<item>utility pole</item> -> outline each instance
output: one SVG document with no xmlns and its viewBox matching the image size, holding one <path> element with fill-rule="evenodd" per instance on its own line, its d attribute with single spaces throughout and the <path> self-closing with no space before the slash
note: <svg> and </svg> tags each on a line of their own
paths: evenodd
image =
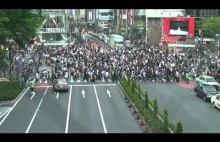
<svg viewBox="0 0 220 142">
<path fill-rule="evenodd" d="M 120 24 L 120 11 L 121 10 L 117 9 L 117 33 L 119 33 L 119 30 L 120 26 L 119 28 Z"/>
</svg>

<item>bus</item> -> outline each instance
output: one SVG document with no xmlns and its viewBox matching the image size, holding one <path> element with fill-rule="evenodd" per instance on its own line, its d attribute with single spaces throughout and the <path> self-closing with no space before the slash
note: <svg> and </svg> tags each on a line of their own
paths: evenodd
<svg viewBox="0 0 220 142">
<path fill-rule="evenodd" d="M 123 36 L 117 35 L 113 34 L 115 35 L 110 35 L 109 40 L 109 44 L 111 48 L 114 48 L 118 49 L 123 47 L 124 45 L 124 40 Z"/>
</svg>

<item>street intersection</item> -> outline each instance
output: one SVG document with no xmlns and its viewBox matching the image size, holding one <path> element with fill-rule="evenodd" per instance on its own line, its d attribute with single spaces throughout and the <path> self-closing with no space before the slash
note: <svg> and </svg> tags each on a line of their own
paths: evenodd
<svg viewBox="0 0 220 142">
<path fill-rule="evenodd" d="M 35 89 L 36 94 L 34 96 L 30 93 L 30 89 L 26 90 L 8 113 L 0 121 L 0 133 L 143 133 L 139 125 L 136 121 L 132 113 L 128 108 L 124 100 L 123 95 L 118 88 L 117 84 L 111 83 L 98 83 L 94 84 L 84 83 L 72 83 L 69 87 L 69 92 L 64 92 L 54 93 L 53 88 L 50 84 L 44 84 L 38 85 Z"/>
</svg>

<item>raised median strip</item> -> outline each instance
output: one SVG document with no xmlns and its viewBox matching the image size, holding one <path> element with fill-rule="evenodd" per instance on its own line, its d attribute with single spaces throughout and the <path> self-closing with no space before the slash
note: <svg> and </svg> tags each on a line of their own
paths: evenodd
<svg viewBox="0 0 220 142">
<path fill-rule="evenodd" d="M 0 106 L 4 105 L 9 104 L 15 103 L 17 100 L 25 90 L 25 84 L 23 83 L 22 82 L 21 86 L 19 82 L 0 82 Z"/>
<path fill-rule="evenodd" d="M 143 119 L 144 124 L 145 128 L 144 127 L 144 132 L 148 133 L 152 132 L 153 133 L 182 133 L 183 131 L 181 122 L 179 122 L 176 129 L 175 128 L 173 124 L 169 123 L 168 118 L 168 111 L 166 110 L 164 111 L 164 115 L 159 114 L 158 109 L 158 107 L 156 99 L 155 99 L 153 103 L 149 101 L 147 93 L 145 93 L 145 97 L 143 94 L 140 88 L 140 85 L 137 85 L 135 81 L 129 79 L 124 78 L 122 81 L 118 82 L 118 85 L 124 96 L 125 100 L 127 100 L 129 107 L 133 107 L 136 108 L 137 112 L 141 119 Z M 147 103 L 147 107 L 146 105 Z M 156 108 L 156 112 L 155 110 Z"/>
</svg>

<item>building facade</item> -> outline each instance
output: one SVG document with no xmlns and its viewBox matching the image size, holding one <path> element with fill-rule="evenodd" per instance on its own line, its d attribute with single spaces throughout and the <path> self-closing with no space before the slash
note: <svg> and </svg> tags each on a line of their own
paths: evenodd
<svg viewBox="0 0 220 142">
<path fill-rule="evenodd" d="M 40 39 L 41 42 L 44 43 L 45 47 L 47 45 L 66 45 L 67 43 L 67 39 L 69 30 L 69 26 L 68 11 L 65 9 L 42 9 L 42 14 L 44 18 L 44 19 L 41 26 L 38 30 L 38 35 Z"/>
</svg>

